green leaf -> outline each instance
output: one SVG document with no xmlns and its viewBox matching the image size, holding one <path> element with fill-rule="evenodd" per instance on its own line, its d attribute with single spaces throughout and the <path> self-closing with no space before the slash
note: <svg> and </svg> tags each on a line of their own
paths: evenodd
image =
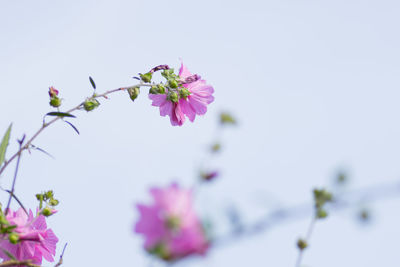
<svg viewBox="0 0 400 267">
<path fill-rule="evenodd" d="M 2 165 L 5 159 L 6 150 L 8 146 L 9 142 L 10 136 L 12 125 L 11 123 L 7 130 L 4 136 L 0 145 L 0 166 Z"/>
<path fill-rule="evenodd" d="M 68 113 L 60 112 L 50 112 L 45 115 L 47 116 L 51 116 L 66 117 L 70 117 L 74 118 L 77 117 L 73 115 Z"/>
<path fill-rule="evenodd" d="M 95 88 L 96 90 L 96 85 L 93 79 L 91 79 L 93 78 L 89 76 L 89 79 L 91 84 L 94 90 Z"/>
<path fill-rule="evenodd" d="M 2 248 L 1 249 L 10 259 L 15 260 L 17 259 L 8 251 Z"/>
</svg>

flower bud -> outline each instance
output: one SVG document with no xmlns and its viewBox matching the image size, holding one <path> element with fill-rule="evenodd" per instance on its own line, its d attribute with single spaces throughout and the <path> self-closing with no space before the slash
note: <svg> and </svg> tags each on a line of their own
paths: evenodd
<svg viewBox="0 0 400 267">
<path fill-rule="evenodd" d="M 156 86 L 152 86 L 149 91 L 150 94 L 158 94 L 158 87 Z"/>
<path fill-rule="evenodd" d="M 172 102 L 177 103 L 179 99 L 178 96 L 179 95 L 175 92 L 170 92 L 167 97 L 167 99 L 171 101 Z"/>
<path fill-rule="evenodd" d="M 323 219 L 327 217 L 328 215 L 327 211 L 323 209 L 317 209 L 316 216 L 316 218 L 321 219 Z"/>
<path fill-rule="evenodd" d="M 168 229 L 175 230 L 179 228 L 181 222 L 179 217 L 175 216 L 169 216 L 167 217 L 165 222 Z"/>
<path fill-rule="evenodd" d="M 235 119 L 231 114 L 224 112 L 220 114 L 220 123 L 223 124 L 236 124 L 236 120 Z"/>
<path fill-rule="evenodd" d="M 297 243 L 297 247 L 301 250 L 303 250 L 308 247 L 308 245 L 306 241 L 307 240 L 302 239 L 298 239 Z"/>
<path fill-rule="evenodd" d="M 61 104 L 61 99 L 56 96 L 55 96 L 51 98 L 49 103 L 52 107 L 56 107 L 56 108 L 60 106 Z"/>
<path fill-rule="evenodd" d="M 48 207 L 46 207 L 39 213 L 45 216 L 46 217 L 48 217 L 58 212 L 57 211 L 57 210 L 54 209 L 47 206 Z"/>
<path fill-rule="evenodd" d="M 168 80 L 168 83 L 169 87 L 173 88 L 177 88 L 178 86 L 178 82 L 176 80 L 170 79 L 172 80 Z"/>
<path fill-rule="evenodd" d="M 59 91 L 52 86 L 49 88 L 49 95 L 51 98 L 54 97 L 58 96 L 59 92 Z"/>
<path fill-rule="evenodd" d="M 184 98 L 185 99 L 191 94 L 189 90 L 187 88 L 183 88 L 179 90 L 179 94 L 180 98 Z"/>
<path fill-rule="evenodd" d="M 219 176 L 219 172 L 217 171 L 212 171 L 208 172 L 202 172 L 201 174 L 201 178 L 206 181 L 210 181 L 214 179 Z"/>
<path fill-rule="evenodd" d="M 91 99 L 87 99 L 84 103 L 84 109 L 87 111 L 91 111 L 98 107 L 100 105 L 99 101 L 95 100 L 97 99 L 92 98 Z"/>
<path fill-rule="evenodd" d="M 138 87 L 134 87 L 132 88 L 128 88 L 128 90 L 127 90 L 130 97 L 133 102 L 136 98 L 137 98 L 140 93 L 140 88 Z"/>
<path fill-rule="evenodd" d="M 8 239 L 9 237 L 9 242 L 13 244 L 17 244 L 19 241 L 19 235 L 16 233 L 13 232 L 9 234 Z"/>
<path fill-rule="evenodd" d="M 169 66 L 167 65 L 159 65 L 155 67 L 150 70 L 150 73 L 153 73 L 160 70 L 168 70 L 169 68 Z"/>
<path fill-rule="evenodd" d="M 149 72 L 144 74 L 139 74 L 140 77 L 142 81 L 146 83 L 150 83 L 152 78 L 152 74 L 153 73 Z"/>
</svg>

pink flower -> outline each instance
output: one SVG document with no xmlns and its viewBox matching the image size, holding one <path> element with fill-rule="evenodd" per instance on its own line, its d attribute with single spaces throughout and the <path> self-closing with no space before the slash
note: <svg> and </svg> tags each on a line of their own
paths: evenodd
<svg viewBox="0 0 400 267">
<path fill-rule="evenodd" d="M 10 243 L 7 236 L 0 236 L 0 257 L 4 260 L 11 260 L 3 250 L 5 250 L 13 255 L 18 260 L 31 260 L 32 263 L 40 265 L 43 258 L 50 262 L 54 261 L 53 257 L 56 252 L 56 245 L 58 239 L 51 229 L 47 229 L 45 218 L 43 215 L 38 215 L 34 218 L 32 211 L 29 211 L 29 215 L 26 214 L 22 208 L 15 212 L 11 211 L 7 214 L 6 218 L 9 223 L 17 226 L 13 231 L 17 233 L 19 237 L 19 242 L 15 244 Z"/>
<path fill-rule="evenodd" d="M 207 111 L 207 105 L 213 102 L 215 98 L 211 95 L 215 92 L 211 85 L 207 85 L 205 80 L 203 80 L 196 74 L 192 75 L 182 62 L 179 74 L 179 78 L 180 86 L 175 90 L 179 98 L 174 101 L 169 96 L 172 90 L 163 94 L 149 94 L 149 97 L 152 101 L 152 106 L 160 106 L 160 115 L 164 116 L 168 115 L 173 126 L 177 125 L 182 126 L 185 121 L 185 116 L 187 116 L 192 123 L 195 119 L 196 115 L 204 115 Z"/>
<path fill-rule="evenodd" d="M 165 260 L 176 260 L 192 254 L 204 254 L 209 246 L 204 230 L 196 214 L 192 205 L 192 191 L 179 188 L 175 183 L 165 189 L 157 188 L 150 189 L 150 192 L 154 199 L 153 205 L 147 205 L 137 204 L 140 214 L 140 218 L 135 227 L 135 232 L 143 234 L 145 238 L 144 246 L 146 250 Z"/>
</svg>

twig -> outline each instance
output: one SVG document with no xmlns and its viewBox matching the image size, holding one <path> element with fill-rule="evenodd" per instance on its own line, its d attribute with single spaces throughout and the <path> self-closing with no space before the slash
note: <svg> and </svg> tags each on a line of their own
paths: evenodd
<svg viewBox="0 0 400 267">
<path fill-rule="evenodd" d="M 9 160 L 5 161 L 3 165 L 0 170 L 0 175 L 1 175 L 9 164 L 18 157 L 18 155 L 22 153 L 25 150 L 29 149 L 31 145 L 31 144 L 40 134 L 43 130 L 57 121 L 63 117 L 57 117 L 47 123 L 43 123 L 39 130 L 14 154 L 11 156 Z M 107 91 L 105 93 L 97 95 L 94 95 L 90 98 L 94 99 L 104 97 L 112 93 L 125 90 L 129 88 L 139 87 L 143 86 L 150 87 L 153 85 L 151 84 L 145 84 L 141 83 L 133 86 L 119 88 Z M 82 108 L 84 104 L 84 102 L 83 102 L 67 111 L 66 113 L 71 113 Z"/>
<path fill-rule="evenodd" d="M 234 230 L 224 235 L 215 238 L 213 242 L 215 246 L 223 246 L 249 236 L 253 236 L 265 231 L 269 230 L 275 226 L 279 226 L 286 222 L 291 222 L 307 218 L 311 215 L 314 209 L 311 203 L 304 203 L 296 206 L 279 208 L 270 212 L 258 220 L 248 225 L 243 227 L 242 231 L 236 231 Z M 383 185 L 375 185 L 359 189 L 346 192 L 336 196 L 334 196 L 334 202 L 329 204 L 329 210 L 332 212 L 354 207 L 352 206 L 360 201 L 370 202 L 395 197 L 400 197 L 400 182 Z"/>
<path fill-rule="evenodd" d="M 13 198 L 14 194 L 15 187 L 17 175 L 19 169 L 19 165 L 22 151 L 21 148 L 25 138 L 25 134 L 22 139 L 18 141 L 20 149 L 19 149 L 17 162 L 16 167 L 12 184 L 11 192 L 8 193 L 10 194 L 9 197 L 8 202 L 5 211 L 5 215 L 7 215 L 9 211 L 10 206 L 12 198 Z"/>
<path fill-rule="evenodd" d="M 31 260 L 25 260 L 21 261 L 15 260 L 10 260 L 0 263 L 0 267 L 6 267 L 17 266 L 21 266 L 36 267 L 40 267 L 40 265 L 38 265 L 31 263 Z"/>
<path fill-rule="evenodd" d="M 64 246 L 62 253 L 61 253 L 59 261 L 54 267 L 58 267 L 62 265 L 63 261 L 63 256 L 68 243 L 67 242 Z"/>
</svg>

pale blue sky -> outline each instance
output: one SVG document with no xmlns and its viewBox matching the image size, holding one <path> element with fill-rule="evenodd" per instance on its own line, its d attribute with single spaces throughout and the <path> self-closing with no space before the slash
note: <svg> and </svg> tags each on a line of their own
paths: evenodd
<svg viewBox="0 0 400 267">
<path fill-rule="evenodd" d="M 271 195 L 288 205 L 309 201 L 312 187 L 327 185 L 338 168 L 349 169 L 354 187 L 372 184 L 397 181 L 400 174 L 399 104 L 400 72 L 399 2 L 395 1 L 318 1 L 304 0 L 254 1 L 93 1 L 0 1 L 0 132 L 13 122 L 13 141 L 24 133 L 31 134 L 40 126 L 42 115 L 49 111 L 47 90 L 51 84 L 60 90 L 66 107 L 73 106 L 92 93 L 88 78 L 89 74 L 94 78 L 100 91 L 133 84 L 132 76 L 159 64 L 168 64 L 177 68 L 181 57 L 192 71 L 199 74 L 214 86 L 216 99 L 205 116 L 180 128 L 170 126 L 169 119 L 158 116 L 158 109 L 151 106 L 144 92 L 134 104 L 123 94 L 114 95 L 94 113 L 79 112 L 75 124 L 82 133 L 79 137 L 66 125 L 60 123 L 45 132 L 35 143 L 55 156 L 55 161 L 40 153 L 24 154 L 16 191 L 26 205 L 34 208 L 34 193 L 52 188 L 61 201 L 59 214 L 49 220 L 49 224 L 60 237 L 60 244 L 69 243 L 65 258 L 65 266 L 147 266 L 148 260 L 142 250 L 142 239 L 132 234 L 131 228 L 138 214 L 133 207 L 135 202 L 148 200 L 148 186 L 165 185 L 176 180 L 190 187 L 196 177 L 196 171 L 215 132 L 217 114 L 222 110 L 232 110 L 239 120 L 240 128 L 227 130 L 222 137 L 227 147 L 215 163 L 223 172 L 222 178 L 200 192 L 198 207 L 208 216 L 217 217 L 232 200 L 240 207 L 248 221 L 266 209 L 261 200 Z M 352 212 L 343 212 L 318 225 L 304 260 L 306 266 L 395 266 L 399 264 L 398 249 L 399 201 L 393 200 L 374 204 L 376 219 L 370 227 L 361 227 L 353 221 Z M 294 244 L 297 237 L 305 233 L 308 224 L 307 220 L 279 227 L 270 232 L 211 252 L 207 258 L 185 263 L 191 266 L 294 266 L 297 251 Z M 8 186 L 12 167 L 1 179 L 1 186 Z"/>
</svg>

